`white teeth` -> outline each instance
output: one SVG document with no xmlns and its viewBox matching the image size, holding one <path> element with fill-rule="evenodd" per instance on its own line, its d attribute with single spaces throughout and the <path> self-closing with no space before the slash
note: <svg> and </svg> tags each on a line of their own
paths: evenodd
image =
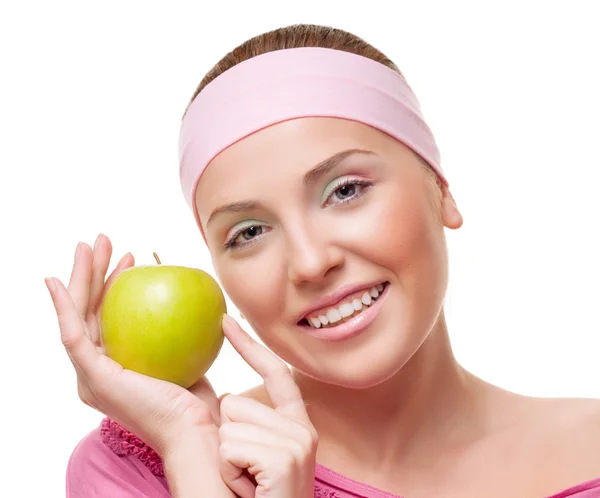
<svg viewBox="0 0 600 498">
<path fill-rule="evenodd" d="M 341 320 L 342 318 L 341 313 L 336 309 L 329 309 L 327 313 L 327 317 L 329 321 L 329 323 L 334 323 Z"/>
<path fill-rule="evenodd" d="M 345 318 L 353 314 L 355 310 L 354 309 L 353 305 L 349 303 L 343 303 L 338 309 L 342 317 Z"/>
<path fill-rule="evenodd" d="M 361 300 L 364 305 L 368 306 L 371 304 L 372 300 L 371 295 L 367 292 L 366 292 L 361 296 Z"/>
<path fill-rule="evenodd" d="M 364 307 L 370 306 L 376 299 L 384 289 L 384 284 L 379 284 L 364 292 L 360 298 L 355 298 L 350 302 L 344 303 L 336 308 L 330 308 L 325 314 L 309 318 L 307 320 L 312 327 L 317 328 L 338 322 L 344 318 L 346 318 L 363 311 Z"/>
</svg>

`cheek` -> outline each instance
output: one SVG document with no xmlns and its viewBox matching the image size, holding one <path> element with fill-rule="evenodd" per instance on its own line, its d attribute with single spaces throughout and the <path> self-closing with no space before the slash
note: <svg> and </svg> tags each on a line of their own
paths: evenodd
<svg viewBox="0 0 600 498">
<path fill-rule="evenodd" d="M 355 232 L 360 246 L 366 248 L 372 259 L 388 267 L 400 265 L 404 267 L 412 266 L 429 253 L 434 245 L 434 231 L 427 211 L 428 207 L 419 197 L 407 195 L 401 191 L 395 195 L 391 195 L 380 198 L 371 203 L 370 207 L 361 214 L 361 219 L 356 221 L 360 229 Z"/>
<path fill-rule="evenodd" d="M 267 250 L 256 256 L 244 260 L 232 261 L 220 265 L 219 277 L 225 291 L 241 312 L 250 323 L 260 326 L 271 323 L 281 315 L 283 300 L 281 290 L 283 284 L 281 280 L 284 274 L 277 265 L 272 264 L 275 256 Z"/>
<path fill-rule="evenodd" d="M 446 277 L 446 254 L 442 228 L 436 224 L 430 212 L 431 207 L 425 198 L 401 191 L 396 195 L 382 197 L 361 215 L 360 229 L 355 232 L 353 243 L 354 250 L 360 257 L 392 272 L 398 279 L 409 295 L 416 299 L 436 295 L 444 289 Z"/>
</svg>

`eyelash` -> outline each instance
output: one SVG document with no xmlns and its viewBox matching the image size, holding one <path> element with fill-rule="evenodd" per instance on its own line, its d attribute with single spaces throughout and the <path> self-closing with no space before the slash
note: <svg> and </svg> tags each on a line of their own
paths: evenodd
<svg viewBox="0 0 600 498">
<path fill-rule="evenodd" d="M 332 189 L 331 193 L 328 198 L 334 195 L 336 191 L 345 186 L 361 186 L 365 189 L 351 197 L 345 199 L 339 200 L 334 204 L 337 205 L 354 201 L 363 196 L 366 189 L 372 186 L 373 186 L 373 182 L 361 179 L 355 178 L 345 178 L 336 183 Z"/>
<path fill-rule="evenodd" d="M 336 184 L 328 198 L 335 194 L 336 191 L 345 186 L 357 186 L 364 187 L 364 189 L 351 197 L 336 202 L 335 205 L 344 204 L 351 202 L 353 202 L 364 195 L 365 190 L 373 186 L 373 182 L 360 179 L 347 178 L 340 181 Z M 240 244 L 235 244 L 236 239 L 243 233 L 251 227 L 258 226 L 254 224 L 252 225 L 248 225 L 237 230 L 232 235 L 224 244 L 224 248 L 229 249 L 237 249 L 245 247 L 249 244 L 255 243 L 256 238 L 247 242 Z"/>
<path fill-rule="evenodd" d="M 236 239 L 248 229 L 254 226 L 261 226 L 263 225 L 253 224 L 252 225 L 248 225 L 235 231 L 233 235 L 225 242 L 224 247 L 227 249 L 238 249 L 247 245 L 253 243 L 256 238 L 247 242 L 240 244 L 235 244 Z"/>
</svg>

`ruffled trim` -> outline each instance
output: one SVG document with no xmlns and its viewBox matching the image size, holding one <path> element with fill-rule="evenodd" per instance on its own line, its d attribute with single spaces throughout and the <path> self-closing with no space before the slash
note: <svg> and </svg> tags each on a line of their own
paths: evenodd
<svg viewBox="0 0 600 498">
<path fill-rule="evenodd" d="M 314 493 L 315 491 L 314 497 L 317 498 L 340 498 L 340 495 L 336 492 L 328 488 L 324 488 L 316 484 L 315 483 Z"/>
<path fill-rule="evenodd" d="M 118 423 L 108 418 L 102 420 L 100 428 L 101 440 L 107 446 L 116 454 L 120 456 L 133 456 L 137 458 L 156 476 L 161 477 L 165 477 L 163 461 L 155 451 L 134 434 L 128 431 Z"/>
<path fill-rule="evenodd" d="M 119 456 L 132 456 L 137 458 L 155 475 L 159 477 L 165 477 L 163 461 L 155 451 L 134 434 L 128 431 L 118 423 L 108 418 L 102 420 L 100 427 L 101 440 L 112 452 Z M 339 494 L 327 487 L 323 487 L 319 484 L 315 484 L 314 493 L 315 498 L 340 498 Z"/>
</svg>

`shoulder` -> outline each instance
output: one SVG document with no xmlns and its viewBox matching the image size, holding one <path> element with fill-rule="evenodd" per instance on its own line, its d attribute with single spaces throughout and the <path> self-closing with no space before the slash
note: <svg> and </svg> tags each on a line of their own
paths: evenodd
<svg viewBox="0 0 600 498">
<path fill-rule="evenodd" d="M 570 434 L 569 440 L 575 438 L 575 442 L 583 450 L 587 450 L 592 452 L 597 464 L 600 453 L 600 399 L 584 399 L 575 398 L 571 399 L 555 399 L 556 424 L 558 428 L 562 430 L 565 435 Z"/>
<path fill-rule="evenodd" d="M 536 421 L 541 424 L 542 429 L 556 434 L 560 440 L 569 440 L 573 444 L 583 449 L 588 446 L 595 446 L 597 458 L 600 446 L 600 399 L 578 398 L 555 398 L 551 399 L 539 400 L 537 409 L 539 414 Z"/>
<path fill-rule="evenodd" d="M 120 453 L 116 449 L 117 440 L 113 440 L 113 447 L 107 444 L 106 437 L 107 421 L 103 421 L 102 426 L 96 428 L 82 439 L 75 448 L 70 457 L 67 468 L 66 483 L 68 498 L 97 498 L 106 497 L 119 498 L 140 497 L 165 498 L 170 496 L 162 480 L 151 472 L 137 456 Z"/>
<path fill-rule="evenodd" d="M 67 473 L 68 483 L 84 482 L 95 472 L 111 463 L 113 455 L 111 450 L 103 444 L 101 437 L 101 429 L 98 427 L 92 431 L 81 440 L 75 448 L 70 457 L 67 468 Z"/>
<path fill-rule="evenodd" d="M 578 483 L 600 478 L 600 399 L 589 399 L 569 398 L 567 399 L 540 399 L 533 403 L 533 415 L 530 425 L 530 434 L 534 437 L 539 459 L 545 469 L 551 469 L 553 476 L 566 482 Z"/>
</svg>

